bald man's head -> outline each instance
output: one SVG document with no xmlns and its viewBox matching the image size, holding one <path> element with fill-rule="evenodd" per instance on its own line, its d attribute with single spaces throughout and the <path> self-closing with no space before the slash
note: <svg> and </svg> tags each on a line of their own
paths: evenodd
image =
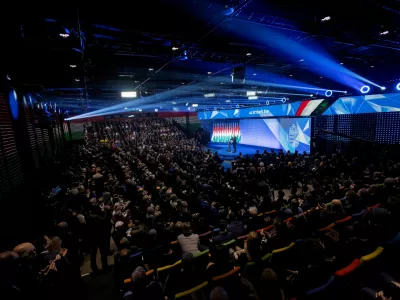
<svg viewBox="0 0 400 300">
<path fill-rule="evenodd" d="M 19 256 L 19 257 L 23 259 L 36 257 L 36 249 L 34 245 L 30 243 L 22 243 L 15 247 L 13 251 L 17 253 Z"/>
</svg>

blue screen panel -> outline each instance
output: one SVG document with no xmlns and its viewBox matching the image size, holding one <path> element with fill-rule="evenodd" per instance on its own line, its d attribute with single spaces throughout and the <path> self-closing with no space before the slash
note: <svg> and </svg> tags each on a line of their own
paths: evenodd
<svg viewBox="0 0 400 300">
<path fill-rule="evenodd" d="M 279 136 L 280 125 L 278 119 L 244 119 L 240 121 L 241 135 L 241 139 L 240 143 L 242 144 L 258 146 L 271 148 L 276 149 L 280 149 Z"/>
<path fill-rule="evenodd" d="M 275 117 L 296 116 L 297 111 L 300 106 L 301 102 L 297 102 L 293 103 L 283 104 L 279 105 L 265 106 L 238 109 L 215 111 L 205 111 L 197 113 L 200 120 L 215 119 L 221 119 L 244 118 L 267 117 Z"/>
<path fill-rule="evenodd" d="M 361 96 L 347 97 L 343 97 L 336 100 L 322 115 L 330 115 L 353 114 L 369 113 L 388 112 L 396 112 L 400 111 L 400 93 L 393 93 L 391 94 L 378 94 Z"/>
<path fill-rule="evenodd" d="M 311 134 L 311 118 L 282 118 L 280 119 L 244 119 L 240 120 L 241 139 L 240 144 L 252 145 L 257 146 L 275 149 L 280 149 L 293 152 L 296 150 L 300 152 L 306 151 L 308 153 L 310 152 Z"/>
</svg>

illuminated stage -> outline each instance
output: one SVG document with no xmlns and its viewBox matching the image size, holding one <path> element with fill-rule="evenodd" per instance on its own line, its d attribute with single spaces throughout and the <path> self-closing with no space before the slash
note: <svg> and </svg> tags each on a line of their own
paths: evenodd
<svg viewBox="0 0 400 300">
<path fill-rule="evenodd" d="M 227 151 L 228 147 L 228 143 L 212 143 L 212 142 L 207 145 L 206 149 L 209 149 L 214 152 L 217 151 L 220 157 L 225 160 L 232 160 L 239 155 L 240 151 L 243 155 L 247 155 L 251 156 L 255 154 L 258 149 L 261 154 L 266 149 L 269 153 L 272 149 L 271 148 L 255 146 L 247 145 L 237 144 L 237 148 L 235 153 L 229 152 Z M 276 152 L 280 149 L 275 149 Z M 233 150 L 233 147 L 231 147 L 231 150 Z"/>
</svg>

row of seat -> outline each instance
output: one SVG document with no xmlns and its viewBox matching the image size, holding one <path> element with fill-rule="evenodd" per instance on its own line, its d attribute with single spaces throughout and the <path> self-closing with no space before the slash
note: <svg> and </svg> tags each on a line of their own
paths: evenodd
<svg viewBox="0 0 400 300">
<path fill-rule="evenodd" d="M 377 260 L 382 255 L 384 251 L 384 247 L 378 246 L 375 251 L 360 258 L 355 259 L 347 266 L 339 270 L 335 271 L 333 275 L 329 279 L 326 283 L 319 287 L 312 289 L 307 292 L 307 296 L 315 296 L 320 295 L 325 292 L 329 289 L 334 286 L 335 283 L 341 284 L 347 278 L 352 274 L 358 270 L 361 270 L 361 268 L 368 267 L 372 262 Z M 348 285 L 351 285 L 351 282 L 348 282 Z M 365 270 L 360 271 L 365 273 Z"/>
<path fill-rule="evenodd" d="M 356 259 L 347 266 L 335 272 L 329 279 L 326 284 L 308 291 L 306 295 L 311 298 L 315 297 L 319 299 L 322 293 L 326 292 L 329 288 L 333 287 L 335 283 L 342 283 L 348 276 L 354 272 L 370 265 L 380 257 L 384 251 L 384 247 L 380 246 L 371 253 Z M 302 239 L 292 243 L 288 246 L 283 248 L 274 250 L 263 257 L 261 261 L 272 261 L 274 255 L 288 251 L 294 247 L 297 243 L 301 243 Z M 187 296 L 205 289 L 209 284 L 209 282 L 205 282 L 189 290 L 176 294 L 174 298 L 178 299 Z M 239 275 L 240 267 L 237 266 L 232 270 L 222 275 L 213 278 L 212 281 L 214 287 L 220 281 L 236 275 Z M 392 245 L 396 243 L 400 243 L 400 232 L 396 237 L 386 243 L 386 245 Z M 249 262 L 246 266 L 246 268 L 253 266 L 255 262 Z M 366 271 L 364 269 L 360 272 Z"/>
<path fill-rule="evenodd" d="M 361 216 L 365 214 L 366 211 L 379 206 L 380 204 L 376 205 L 351 216 L 349 216 L 341 220 L 335 222 L 326 227 L 319 229 L 319 232 L 327 231 L 332 228 L 338 224 L 346 224 L 352 220 Z M 233 239 L 221 245 L 227 247 L 233 247 L 236 242 L 241 241 L 247 238 L 247 234 L 234 239 Z M 264 261 L 271 257 L 273 253 L 279 253 L 289 249 L 293 247 L 296 243 L 292 243 L 288 246 L 280 249 L 275 250 L 271 253 L 266 254 L 263 258 Z M 303 213 L 287 219 L 283 222 L 287 223 L 299 218 L 305 217 L 311 213 L 313 209 L 303 212 Z M 173 264 L 157 268 L 157 272 L 161 272 L 169 270 L 179 265 L 181 261 L 180 260 Z M 196 254 L 195 257 L 201 258 L 203 256 L 208 256 L 209 249 L 204 251 Z M 199 235 L 200 238 L 206 238 L 212 235 L 213 231 L 209 231 Z M 262 231 L 267 231 L 273 229 L 273 225 L 268 226 L 257 230 L 258 233 Z M 266 212 L 259 215 L 260 216 L 267 215 L 271 215 L 278 212 L 274 210 L 272 211 Z M 142 256 L 144 254 L 141 252 L 132 255 L 131 258 L 138 257 Z M 170 245 L 176 245 L 179 243 L 176 241 L 172 241 Z M 154 273 L 154 270 L 148 271 L 149 275 Z M 132 280 L 127 279 L 123 282 L 128 283 Z"/>
</svg>

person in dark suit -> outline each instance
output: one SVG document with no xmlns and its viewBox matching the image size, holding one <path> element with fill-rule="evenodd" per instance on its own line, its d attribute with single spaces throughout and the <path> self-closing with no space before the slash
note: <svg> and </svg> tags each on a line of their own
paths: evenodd
<svg viewBox="0 0 400 300">
<path fill-rule="evenodd" d="M 107 258 L 109 250 L 110 237 L 111 231 L 109 224 L 110 223 L 109 218 L 106 217 L 104 212 L 102 212 L 100 206 L 94 206 L 91 210 L 91 214 L 87 217 L 87 222 L 89 237 L 89 243 L 91 250 L 91 268 L 94 273 L 98 273 L 99 269 L 96 262 L 96 257 L 98 249 L 100 249 L 101 259 L 103 270 L 105 271 L 109 269 Z"/>
<path fill-rule="evenodd" d="M 236 151 L 237 136 L 236 138 L 235 134 L 232 138 L 233 153 L 237 152 Z"/>
</svg>

